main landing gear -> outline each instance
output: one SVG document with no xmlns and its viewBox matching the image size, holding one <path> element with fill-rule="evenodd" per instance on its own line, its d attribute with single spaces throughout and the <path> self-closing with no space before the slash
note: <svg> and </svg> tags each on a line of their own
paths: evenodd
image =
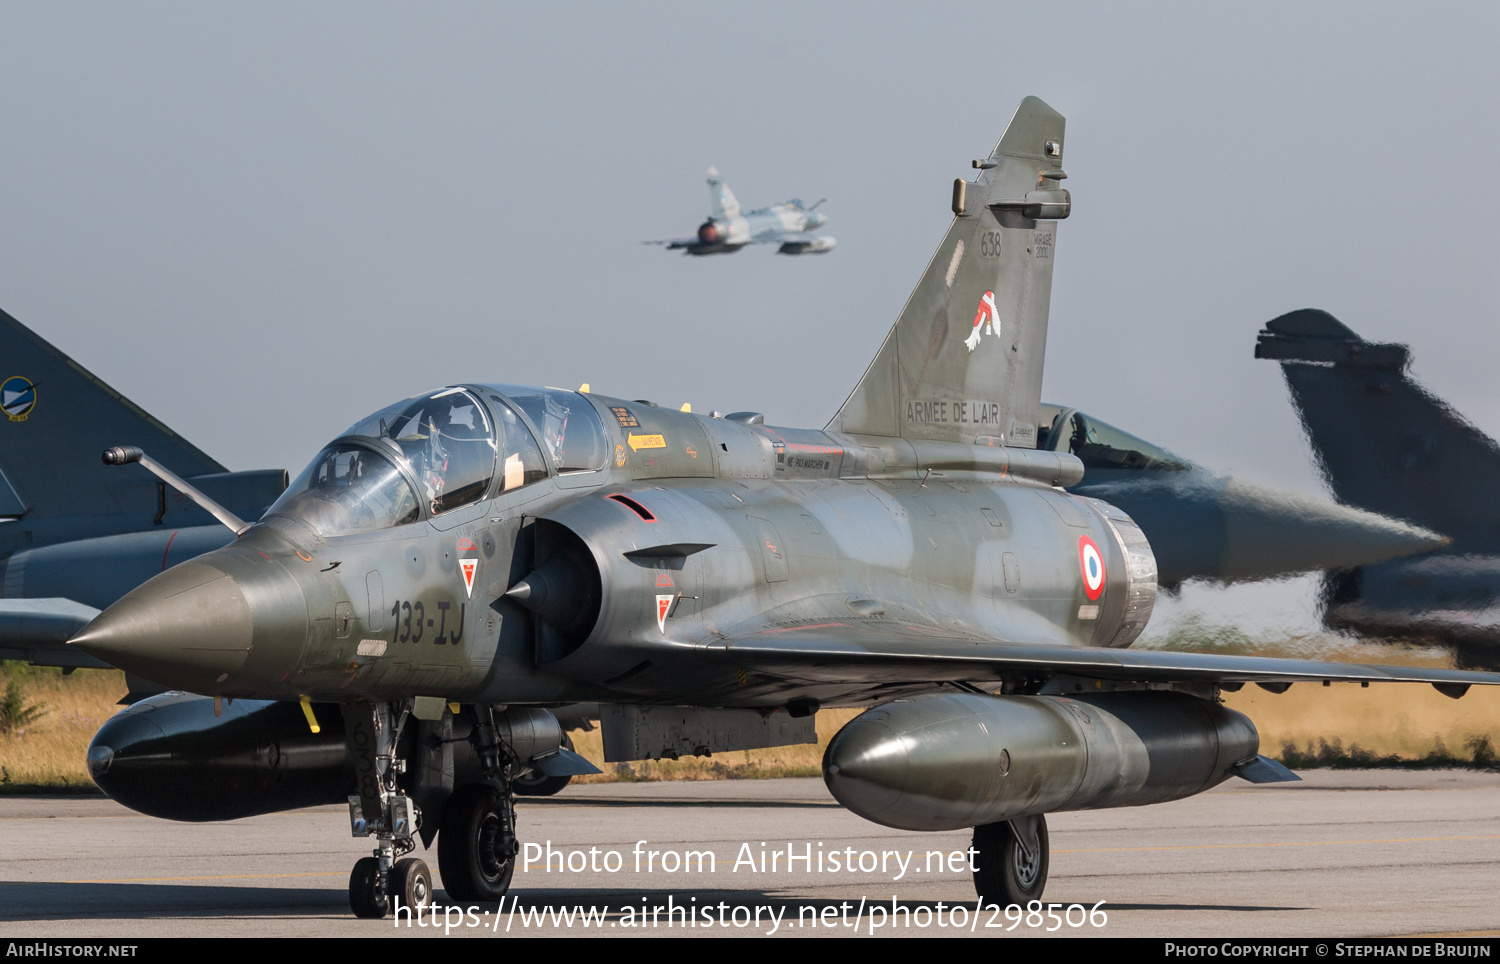
<svg viewBox="0 0 1500 964">
<path fill-rule="evenodd" d="M 1015 904 L 1025 907 L 1030 901 L 1039 900 L 1045 887 L 1048 872 L 1050 848 L 1045 818 L 1042 814 L 976 827 L 974 831 L 973 846 L 976 852 L 976 866 L 974 882 L 977 895 L 986 902 L 1004 907 Z"/>
<path fill-rule="evenodd" d="M 349 798 L 352 835 L 377 837 L 375 853 L 356 862 L 349 879 L 350 906 L 357 917 L 377 919 L 408 908 L 414 911 L 431 904 L 434 887 L 431 873 L 424 860 L 403 856 L 414 850 L 423 815 L 413 799 L 402 792 L 397 776 L 406 773 L 407 762 L 396 749 L 411 708 L 405 704 L 356 704 L 345 707 L 347 743 L 355 766 L 357 793 Z M 492 708 L 482 705 L 471 707 L 475 721 L 469 736 L 480 763 L 479 782 L 459 786 L 442 805 L 442 821 L 438 836 L 438 860 L 445 889 L 454 901 L 499 901 L 508 892 L 519 847 L 515 835 L 515 814 L 512 778 L 520 765 L 509 747 L 499 737 Z M 418 742 L 415 763 L 419 768 L 431 764 L 422 755 L 430 750 L 441 755 L 442 746 L 428 748 Z M 445 770 L 450 787 L 453 773 L 450 752 Z"/>
<path fill-rule="evenodd" d="M 493 709 L 486 705 L 474 706 L 475 724 L 470 739 L 481 765 L 481 782 L 460 787 L 447 803 L 439 836 L 439 865 L 449 899 L 486 902 L 502 900 L 509 888 L 519 847 L 516 837 L 513 779 L 519 764 L 511 748 L 499 738 Z"/>
<path fill-rule="evenodd" d="M 468 785 L 457 791 L 447 804 L 438 841 L 438 858 L 444 886 L 450 899 L 458 901 L 492 902 L 502 900 L 510 885 L 517 851 L 513 798 L 487 785 Z"/>
</svg>

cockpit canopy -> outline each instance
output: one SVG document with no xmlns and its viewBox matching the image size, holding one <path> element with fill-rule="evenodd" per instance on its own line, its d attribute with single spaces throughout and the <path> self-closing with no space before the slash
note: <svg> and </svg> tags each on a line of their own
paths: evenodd
<svg viewBox="0 0 1500 964">
<path fill-rule="evenodd" d="M 1045 426 L 1037 444 L 1039 448 L 1068 452 L 1078 457 L 1088 470 L 1188 471 L 1191 463 L 1162 448 L 1080 411 L 1043 406 L 1055 414 L 1049 427 Z"/>
<path fill-rule="evenodd" d="M 560 390 L 498 385 L 449 388 L 409 398 L 362 419 L 320 452 L 267 513 L 296 516 L 326 537 L 372 531 L 414 522 L 481 501 L 489 494 L 499 475 L 498 495 L 548 477 L 548 464 L 535 435 L 540 431 L 555 472 L 602 469 L 607 452 L 605 434 L 592 405 L 579 394 Z"/>
</svg>

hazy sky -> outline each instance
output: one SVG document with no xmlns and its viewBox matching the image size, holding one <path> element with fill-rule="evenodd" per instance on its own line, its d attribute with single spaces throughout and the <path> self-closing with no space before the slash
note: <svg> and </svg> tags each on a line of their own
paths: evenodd
<svg viewBox="0 0 1500 964">
<path fill-rule="evenodd" d="M 947 225 L 950 182 L 992 147 L 1021 97 L 1035 93 L 1067 116 L 1073 216 L 1059 227 L 1045 398 L 1081 407 L 1215 469 L 1302 491 L 1320 491 L 1276 365 L 1251 358 L 1255 332 L 1269 317 L 1307 305 L 1328 309 L 1366 337 L 1411 343 L 1417 376 L 1488 432 L 1500 431 L 1500 385 L 1494 377 L 1500 138 L 1500 7 L 1487 5 L 782 4 L 70 4 L 51 1 L 0 5 L 0 306 L 231 468 L 301 467 L 323 443 L 364 414 L 422 389 L 463 380 L 538 382 L 703 409 L 760 409 L 773 423 L 822 426 L 864 370 Z M 745 205 L 824 197 L 839 248 L 825 257 L 786 258 L 763 249 L 695 260 L 639 242 L 691 233 L 709 209 L 703 169 L 716 164 Z"/>
</svg>

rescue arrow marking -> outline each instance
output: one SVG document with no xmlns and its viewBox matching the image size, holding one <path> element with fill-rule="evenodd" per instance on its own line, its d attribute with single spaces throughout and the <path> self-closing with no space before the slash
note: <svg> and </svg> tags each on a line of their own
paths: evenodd
<svg viewBox="0 0 1500 964">
<path fill-rule="evenodd" d="M 638 435 L 633 433 L 628 436 L 628 443 L 633 450 L 664 448 L 666 444 L 663 435 L 658 434 L 650 435 Z"/>
</svg>

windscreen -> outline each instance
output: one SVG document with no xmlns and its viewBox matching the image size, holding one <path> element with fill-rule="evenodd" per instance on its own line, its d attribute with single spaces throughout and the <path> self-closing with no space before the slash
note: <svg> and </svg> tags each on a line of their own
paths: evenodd
<svg viewBox="0 0 1500 964">
<path fill-rule="evenodd" d="M 353 442 L 333 444 L 325 448 L 274 503 L 267 515 L 284 514 L 294 516 L 306 522 L 325 537 L 378 530 L 416 521 L 419 516 L 419 506 L 415 492 L 394 464 L 374 449 Z"/>
<path fill-rule="evenodd" d="M 1055 446 L 1060 449 L 1065 438 L 1067 450 L 1081 460 L 1086 468 L 1167 471 L 1185 471 L 1188 467 L 1186 463 L 1168 451 L 1081 412 L 1072 415 L 1071 426 L 1062 426 L 1062 437 Z"/>
<path fill-rule="evenodd" d="M 483 499 L 494 474 L 497 450 L 494 430 L 483 404 L 465 389 L 451 388 L 404 401 L 372 415 L 353 426 L 345 435 L 392 441 L 398 448 L 419 485 L 419 495 L 434 515 Z"/>
</svg>

